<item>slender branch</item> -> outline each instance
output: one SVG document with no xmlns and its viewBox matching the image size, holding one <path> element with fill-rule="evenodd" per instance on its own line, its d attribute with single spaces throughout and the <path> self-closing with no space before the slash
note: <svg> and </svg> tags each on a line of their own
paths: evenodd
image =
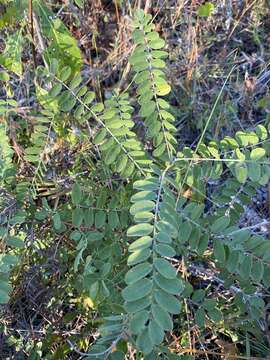
<svg viewBox="0 0 270 360">
<path fill-rule="evenodd" d="M 78 355 L 91 357 L 104 356 L 105 356 L 112 352 L 112 351 L 116 346 L 119 341 L 123 338 L 123 333 L 121 333 L 112 343 L 107 349 L 101 352 L 97 353 L 86 353 L 82 352 L 76 348 L 74 344 L 68 339 L 67 340 L 67 341 L 71 348 L 71 350 L 75 351 Z"/>
<path fill-rule="evenodd" d="M 150 0 L 146 0 L 145 7 L 144 8 L 144 12 L 147 13 L 150 11 L 152 1 Z"/>
<path fill-rule="evenodd" d="M 33 14 L 33 0 L 28 0 L 28 12 L 30 23 L 30 31 L 32 40 L 31 44 L 33 57 L 34 65 L 35 69 L 37 67 L 36 52 L 34 42 L 34 31 Z"/>
<path fill-rule="evenodd" d="M 34 24 L 35 26 L 35 30 L 37 37 L 39 46 L 39 50 L 41 54 L 44 64 L 47 69 L 49 69 L 49 67 L 43 55 L 44 51 L 45 53 L 46 48 L 41 32 L 41 31 L 38 19 L 35 13 L 32 14 Z"/>
</svg>

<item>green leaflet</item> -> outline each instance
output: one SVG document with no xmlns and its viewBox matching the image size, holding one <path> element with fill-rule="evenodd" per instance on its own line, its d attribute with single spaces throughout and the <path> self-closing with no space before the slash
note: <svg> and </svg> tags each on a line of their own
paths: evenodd
<svg viewBox="0 0 270 360">
<path fill-rule="evenodd" d="M 242 262 L 239 267 L 239 272 L 240 276 L 244 279 L 248 279 L 249 278 L 252 266 L 252 258 L 249 256 L 245 256 Z"/>
<path fill-rule="evenodd" d="M 0 74 L 0 81 L 7 82 L 10 80 L 10 77 L 7 72 L 3 71 L 1 71 Z"/>
<path fill-rule="evenodd" d="M 148 326 L 148 333 L 149 337 L 154 345 L 159 345 L 163 340 L 164 336 L 164 332 L 162 328 L 156 320 L 151 320 Z"/>
<path fill-rule="evenodd" d="M 153 213 L 145 211 L 141 212 L 139 212 L 134 215 L 134 221 L 137 223 L 144 223 L 142 222 L 146 223 L 150 221 L 154 217 Z"/>
<path fill-rule="evenodd" d="M 11 165 L 12 158 L 13 154 L 13 151 L 9 143 L 9 139 L 6 132 L 6 128 L 4 124 L 0 124 L 0 182 L 1 184 L 4 179 L 6 174 Z"/>
<path fill-rule="evenodd" d="M 268 136 L 268 134 L 267 129 L 262 125 L 260 124 L 256 126 L 256 133 L 259 137 L 262 140 L 266 140 Z"/>
<path fill-rule="evenodd" d="M 237 271 L 236 270 L 238 266 L 239 258 L 240 254 L 239 251 L 233 250 L 234 251 L 230 251 L 226 264 L 227 270 L 233 273 Z"/>
<path fill-rule="evenodd" d="M 147 310 L 143 310 L 139 312 L 138 312 L 131 318 L 130 323 L 130 330 L 135 334 L 139 334 L 143 330 L 145 325 L 149 318 L 149 312 L 145 311 Z"/>
<path fill-rule="evenodd" d="M 69 112 L 74 108 L 76 104 L 76 100 L 69 91 L 70 90 L 66 90 L 60 95 L 59 100 L 59 104 L 61 111 L 65 112 Z"/>
<path fill-rule="evenodd" d="M 53 223 L 56 230 L 60 230 L 62 226 L 61 218 L 59 213 L 57 211 L 53 216 Z"/>
<path fill-rule="evenodd" d="M 173 327 L 173 324 L 171 318 L 166 310 L 164 310 L 161 306 L 157 305 L 153 305 L 151 311 L 152 309 L 152 313 L 153 317 L 158 324 L 159 324 L 162 329 L 170 331 Z"/>
<path fill-rule="evenodd" d="M 51 97 L 55 97 L 60 94 L 60 93 L 62 89 L 62 84 L 58 83 L 56 83 L 56 85 L 55 83 L 50 91 L 49 89 L 48 95 Z"/>
<path fill-rule="evenodd" d="M 151 237 L 149 236 L 143 236 L 132 243 L 128 248 L 130 252 L 133 252 L 141 249 L 148 248 L 152 245 L 152 241 L 153 241 Z"/>
<path fill-rule="evenodd" d="M 154 248 L 157 253 L 161 256 L 166 257 L 172 257 L 176 255 L 176 251 L 171 246 L 164 244 L 156 244 Z"/>
<path fill-rule="evenodd" d="M 140 180 L 138 180 L 133 183 L 133 188 L 139 190 L 143 190 L 147 191 L 152 190 L 157 190 L 158 186 L 156 179 L 152 178 L 148 178 L 150 179 Z"/>
<path fill-rule="evenodd" d="M 230 218 L 228 216 L 224 216 L 219 218 L 212 224 L 211 229 L 211 231 L 215 233 L 220 233 L 225 230 L 228 226 L 230 222 Z"/>
<path fill-rule="evenodd" d="M 122 295 L 125 301 L 129 301 L 129 302 L 137 300 L 142 298 L 150 293 L 152 289 L 152 282 L 145 278 L 133 283 L 127 287 L 122 291 Z"/>
<path fill-rule="evenodd" d="M 142 262 L 146 260 L 150 257 L 151 253 L 152 252 L 148 249 L 140 249 L 135 251 L 128 257 L 128 261 L 127 262 L 129 266 L 134 265 L 135 265 Z"/>
<path fill-rule="evenodd" d="M 203 328 L 205 324 L 206 314 L 205 315 L 205 310 L 202 308 L 200 308 L 196 310 L 195 315 L 195 321 L 198 326 Z"/>
<path fill-rule="evenodd" d="M 130 213 L 133 215 L 135 215 L 140 212 L 149 211 L 153 210 L 154 206 L 155 205 L 153 201 L 147 200 L 143 200 L 141 201 L 137 201 L 132 205 L 130 209 Z"/>
<path fill-rule="evenodd" d="M 80 207 L 76 207 L 72 212 L 72 223 L 75 227 L 79 228 L 81 225 L 83 221 L 83 211 Z"/>
<path fill-rule="evenodd" d="M 248 169 L 246 164 L 244 163 L 237 163 L 235 166 L 235 172 L 237 180 L 241 183 L 245 183 L 247 179 L 248 175 Z"/>
<path fill-rule="evenodd" d="M 75 183 L 72 188 L 71 196 L 72 202 L 75 205 L 79 205 L 82 199 L 82 192 L 80 186 L 76 183 Z"/>
<path fill-rule="evenodd" d="M 97 231 L 90 231 L 86 233 L 87 239 L 90 242 L 101 240 L 104 236 L 104 233 Z"/>
<path fill-rule="evenodd" d="M 61 70 L 60 68 L 59 76 L 60 80 L 64 82 L 65 82 L 70 78 L 71 72 L 72 74 L 71 67 L 69 66 L 64 66 Z"/>
<path fill-rule="evenodd" d="M 13 236 L 12 236 L 8 238 L 7 237 L 6 244 L 9 246 L 19 249 L 21 249 L 25 247 L 24 241 L 17 237 Z"/>
<path fill-rule="evenodd" d="M 166 243 L 170 243 L 172 242 L 171 238 L 169 234 L 165 232 L 158 232 L 155 237 L 155 238 L 157 242 Z"/>
<path fill-rule="evenodd" d="M 102 210 L 98 210 L 95 215 L 95 226 L 97 229 L 101 228 L 105 225 L 106 217 L 106 212 Z"/>
<path fill-rule="evenodd" d="M 259 182 L 259 181 L 261 177 L 261 165 L 255 162 L 255 161 L 253 162 L 248 164 L 248 177 L 249 177 L 251 181 L 255 182 Z"/>
<path fill-rule="evenodd" d="M 108 218 L 108 223 L 111 229 L 115 229 L 118 228 L 120 220 L 118 215 L 117 211 L 111 211 L 110 213 L 109 211 Z"/>
<path fill-rule="evenodd" d="M 9 294 L 4 290 L 2 290 L 3 283 L 1 283 L 0 286 L 0 304 L 4 304 L 8 302 L 9 298 Z"/>
<path fill-rule="evenodd" d="M 60 103 L 58 103 L 58 99 L 50 96 L 48 91 L 42 88 L 37 84 L 36 85 L 36 94 L 38 102 L 46 109 L 52 112 L 53 114 L 58 112 L 60 107 Z M 67 96 L 69 99 L 70 95 L 66 93 L 61 98 L 63 101 L 65 95 L 66 96 Z M 44 118 L 44 122 L 49 122 L 50 121 L 50 117 L 45 119 Z"/>
<path fill-rule="evenodd" d="M 168 279 L 172 279 L 176 278 L 176 271 L 173 267 L 167 260 L 159 258 L 155 258 L 157 259 L 154 259 L 154 265 L 158 272 L 164 277 Z"/>
<path fill-rule="evenodd" d="M 131 237 L 145 236 L 151 234 L 153 230 L 153 226 L 149 224 L 145 223 L 144 225 L 143 223 L 141 224 L 135 225 L 129 228 L 127 232 L 127 235 Z"/>
<path fill-rule="evenodd" d="M 257 261 L 253 261 L 251 272 L 251 275 L 254 280 L 254 281 L 259 282 L 262 280 L 264 273 L 264 267 L 262 261 L 258 260 Z"/>
<path fill-rule="evenodd" d="M 129 301 L 125 303 L 125 308 L 128 313 L 134 313 L 138 311 L 142 310 L 148 307 L 151 303 L 151 298 L 148 296 L 147 296 L 140 299 L 133 301 Z"/>
<path fill-rule="evenodd" d="M 94 213 L 93 209 L 86 209 L 84 212 L 84 222 L 85 226 L 89 228 L 92 227 L 92 226 L 94 222 Z"/>
<path fill-rule="evenodd" d="M 266 153 L 265 149 L 261 148 L 256 148 L 252 150 L 250 154 L 250 159 L 255 161 L 258 160 L 259 160 L 264 157 Z"/>
<path fill-rule="evenodd" d="M 182 283 L 178 278 L 170 279 L 167 278 L 162 276 L 161 274 L 157 274 L 154 278 L 156 283 L 158 286 L 159 287 L 166 292 L 173 295 L 177 295 L 181 293 L 183 289 L 183 287 Z"/>
<path fill-rule="evenodd" d="M 174 314 L 178 314 L 180 311 L 181 307 L 181 303 L 177 300 L 175 296 L 171 295 L 164 291 L 159 289 L 157 289 L 156 291 L 155 289 L 154 295 L 157 302 L 162 308 L 170 313 Z"/>
<path fill-rule="evenodd" d="M 149 354 L 153 349 L 154 344 L 153 344 L 148 332 L 147 328 L 145 328 L 140 334 L 137 339 L 136 343 L 137 347 L 144 353 L 147 354 Z"/>
<path fill-rule="evenodd" d="M 103 111 L 104 109 L 104 104 L 102 103 L 97 103 L 91 106 L 91 110 L 95 113 L 99 113 Z"/>
<path fill-rule="evenodd" d="M 147 276 L 152 270 L 152 266 L 150 263 L 146 262 L 139 264 L 134 267 L 127 272 L 125 278 L 126 283 L 129 284 L 133 283 Z"/>
<path fill-rule="evenodd" d="M 225 250 L 223 245 L 221 241 L 222 240 L 216 239 L 214 242 L 213 246 L 215 258 L 220 262 L 223 263 L 225 262 Z"/>
<path fill-rule="evenodd" d="M 212 15 L 212 13 L 215 9 L 215 5 L 211 2 L 207 2 L 199 6 L 197 12 L 200 17 L 208 17 Z"/>
<path fill-rule="evenodd" d="M 80 74 L 81 73 L 77 74 L 72 78 L 72 79 L 69 84 L 69 86 L 71 90 L 75 90 L 81 83 L 82 82 L 82 78 Z M 79 91 L 76 95 L 80 97 L 81 96 L 85 94 L 80 95 Z"/>
</svg>

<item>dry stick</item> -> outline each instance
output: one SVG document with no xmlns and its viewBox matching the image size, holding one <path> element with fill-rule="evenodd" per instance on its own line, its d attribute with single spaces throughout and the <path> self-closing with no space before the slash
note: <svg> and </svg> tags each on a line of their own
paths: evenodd
<svg viewBox="0 0 270 360">
<path fill-rule="evenodd" d="M 35 30 L 37 37 L 38 40 L 39 50 L 41 54 L 44 64 L 47 69 L 49 69 L 49 67 L 43 55 L 44 51 L 45 53 L 46 47 L 43 38 L 41 34 L 41 32 L 39 24 L 38 19 L 35 13 L 32 13 L 33 18 L 33 22 L 35 26 Z"/>
<path fill-rule="evenodd" d="M 194 330 L 195 336 L 196 336 L 199 343 L 201 347 L 205 353 L 206 354 L 204 354 L 207 360 L 209 360 L 208 354 L 206 349 L 203 343 L 200 338 L 200 334 L 198 329 L 196 327 Z"/>
<path fill-rule="evenodd" d="M 175 27 L 175 22 L 179 19 L 181 10 L 184 8 L 184 2 L 182 0 L 178 0 L 176 6 L 175 14 L 174 14 L 172 22 L 173 27 Z"/>
<path fill-rule="evenodd" d="M 29 0 L 28 3 L 28 11 L 30 23 L 30 31 L 32 40 L 31 44 L 33 57 L 34 65 L 35 69 L 37 67 L 36 52 L 34 42 L 34 32 L 33 15 L 33 5 L 32 0 Z"/>
<path fill-rule="evenodd" d="M 66 340 L 70 346 L 73 351 L 82 356 L 94 357 L 103 356 L 109 355 L 113 350 L 116 346 L 119 341 L 123 338 L 123 333 L 121 333 L 112 343 L 107 349 L 101 352 L 97 353 L 86 353 L 82 352 L 76 348 L 72 342 L 68 339 Z"/>
<path fill-rule="evenodd" d="M 188 304 L 186 298 L 184 300 L 185 311 L 187 319 L 188 335 L 189 343 L 191 349 L 192 347 L 191 330 L 190 323 L 190 319 L 188 311 Z M 185 278 L 187 281 L 187 273 L 185 265 L 184 258 L 182 260 L 182 267 L 183 271 L 182 271 Z"/>
<path fill-rule="evenodd" d="M 9 331 L 13 331 L 19 333 L 26 333 L 29 335 L 27 336 L 32 335 L 32 333 L 44 335 L 46 335 L 46 330 L 37 330 L 33 329 L 29 330 L 25 329 L 18 329 L 11 327 L 7 327 L 8 332 Z M 55 330 L 50 334 L 64 336 L 81 335 L 81 332 L 79 331 L 74 330 L 68 331 L 59 331 Z"/>
<path fill-rule="evenodd" d="M 131 67 L 130 63 L 128 62 L 124 70 L 118 86 L 119 90 L 121 91 L 121 90 L 124 86 L 125 84 L 130 71 Z M 124 92 L 127 90 L 123 91 Z"/>
<path fill-rule="evenodd" d="M 118 8 L 117 0 L 114 0 L 115 9 L 116 15 L 118 25 L 119 27 L 120 21 L 120 20 Z"/>
<path fill-rule="evenodd" d="M 145 14 L 148 13 L 151 7 L 151 0 L 146 0 L 146 1 L 144 9 Z"/>
<path fill-rule="evenodd" d="M 226 40 L 225 47 L 226 47 L 229 41 L 239 24 L 241 20 L 248 10 L 252 8 L 258 0 L 254 0 L 247 8 L 243 10 L 243 11 L 236 22 L 231 31 Z"/>
</svg>

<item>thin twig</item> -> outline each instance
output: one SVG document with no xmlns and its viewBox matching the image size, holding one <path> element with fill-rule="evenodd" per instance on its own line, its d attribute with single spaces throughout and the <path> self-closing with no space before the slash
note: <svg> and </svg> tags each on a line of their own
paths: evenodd
<svg viewBox="0 0 270 360">
<path fill-rule="evenodd" d="M 117 344 L 123 337 L 123 333 L 121 333 L 112 343 L 107 349 L 101 352 L 97 353 L 86 353 L 82 352 L 76 348 L 72 342 L 68 339 L 67 340 L 68 343 L 73 351 L 74 351 L 78 354 L 82 356 L 94 357 L 101 356 L 105 356 L 111 353 L 114 348 L 115 348 Z"/>
<path fill-rule="evenodd" d="M 38 19 L 35 13 L 33 13 L 32 16 L 33 16 L 33 20 L 38 41 L 39 49 L 41 55 L 45 66 L 48 70 L 49 68 L 49 67 L 47 63 L 45 57 L 44 59 L 43 53 L 45 52 L 46 48 L 41 32 Z"/>
<path fill-rule="evenodd" d="M 33 57 L 34 67 L 36 68 L 37 66 L 36 53 L 34 41 L 34 31 L 33 14 L 33 2 L 34 1 L 30 0 L 28 2 L 28 11 L 30 23 L 30 31 L 32 40 L 31 44 Z"/>
<path fill-rule="evenodd" d="M 149 12 L 151 7 L 151 2 L 153 1 L 149 0 L 146 0 L 145 7 L 144 8 L 144 12 L 147 13 Z"/>
</svg>

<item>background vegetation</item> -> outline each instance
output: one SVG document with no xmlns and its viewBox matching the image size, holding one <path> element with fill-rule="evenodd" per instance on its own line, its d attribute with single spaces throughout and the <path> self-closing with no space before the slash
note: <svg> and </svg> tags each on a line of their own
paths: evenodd
<svg viewBox="0 0 270 360">
<path fill-rule="evenodd" d="M 89 1 L 1 0 L 0 5 L 0 266 L 0 359 L 235 359 L 270 358 L 269 310 L 270 262 L 269 221 L 269 79 L 269 5 L 267 1 L 222 1 L 211 2 L 191 1 Z"/>
</svg>

